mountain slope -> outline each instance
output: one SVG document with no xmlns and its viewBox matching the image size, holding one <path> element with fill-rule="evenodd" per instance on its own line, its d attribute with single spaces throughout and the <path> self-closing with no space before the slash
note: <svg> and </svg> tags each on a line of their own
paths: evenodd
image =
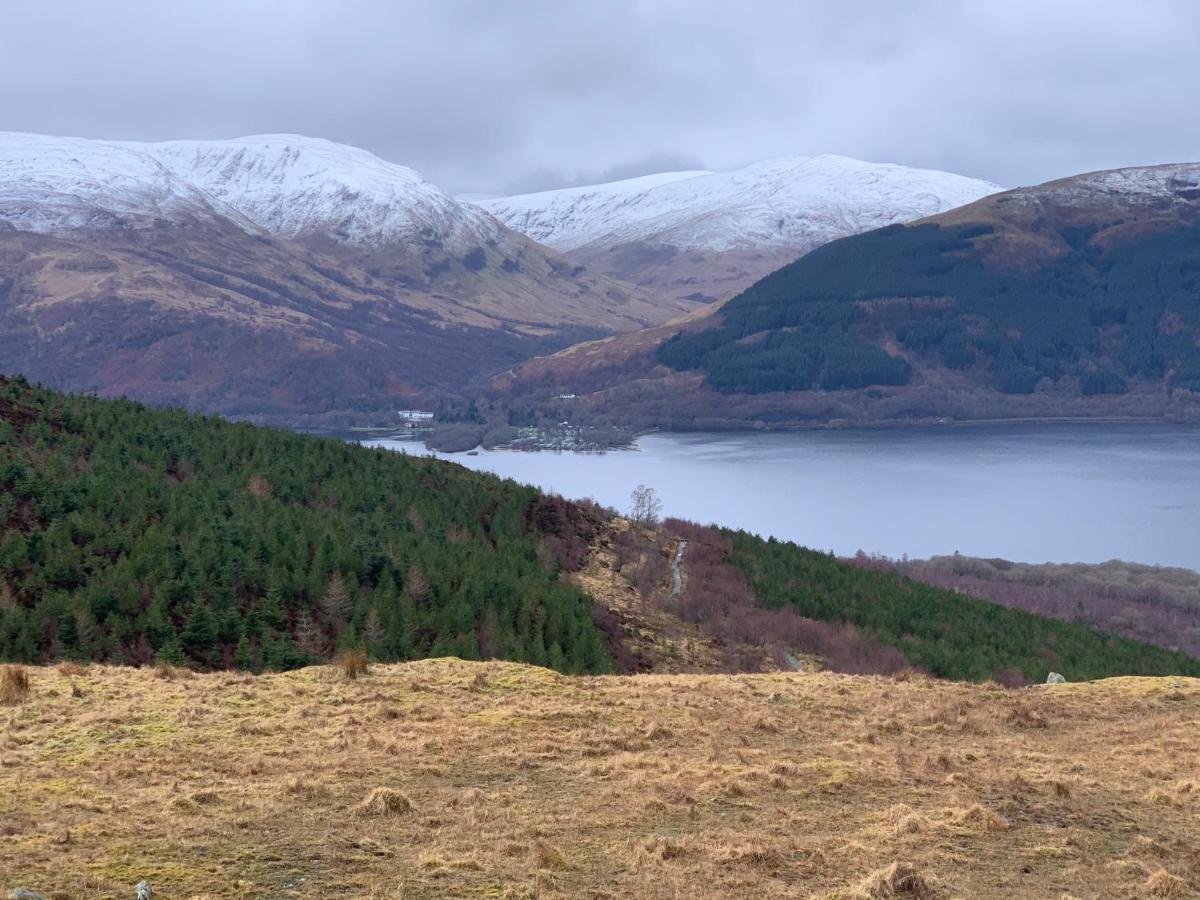
<svg viewBox="0 0 1200 900">
<path fill-rule="evenodd" d="M 137 144 L 5 133 L 0 142 L 0 370 L 19 371 L 66 388 L 116 392 L 214 410 L 290 416 L 329 410 L 384 410 L 460 389 L 472 379 L 579 338 L 641 327 L 688 308 L 685 302 L 661 303 L 636 288 L 599 277 L 434 188 L 410 170 L 384 162 L 361 150 L 297 136 L 267 136 L 234 141 Z"/>
<path fill-rule="evenodd" d="M 486 200 L 480 204 L 508 225 L 597 269 L 638 283 L 665 287 L 696 300 L 713 300 L 746 287 L 772 269 L 835 238 L 934 214 L 1000 190 L 997 185 L 944 172 L 870 163 L 837 156 L 769 160 L 730 172 L 691 171 L 660 174 L 611 183 Z"/>
<path fill-rule="evenodd" d="M 586 344 L 528 364 L 496 386 L 515 393 L 586 392 L 577 407 L 643 424 L 807 424 L 840 420 L 863 422 L 1091 415 L 1186 418 L 1200 413 L 1200 292 L 1200 164 L 1181 164 L 1083 175 L 999 194 L 907 225 L 897 225 L 832 242 L 774 273 L 709 314 L 601 343 Z"/>
</svg>

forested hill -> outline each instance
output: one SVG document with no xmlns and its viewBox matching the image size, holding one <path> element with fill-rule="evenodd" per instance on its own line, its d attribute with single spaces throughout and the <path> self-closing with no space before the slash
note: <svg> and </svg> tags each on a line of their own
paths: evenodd
<svg viewBox="0 0 1200 900">
<path fill-rule="evenodd" d="M 997 195 L 916 224 L 892 226 L 827 244 L 758 282 L 723 307 L 714 327 L 680 334 L 658 347 L 658 360 L 677 370 L 700 370 L 709 386 L 723 392 L 829 391 L 951 382 L 1014 395 L 1043 390 L 1074 397 L 1124 393 L 1138 386 L 1200 392 L 1200 164 L 1093 174 Z"/>
<path fill-rule="evenodd" d="M 140 664 L 157 658 L 209 667 L 286 668 L 320 660 L 337 647 L 365 645 L 380 659 L 405 659 L 441 655 L 504 657 L 572 671 L 606 671 L 612 666 L 608 646 L 592 622 L 590 598 L 558 579 L 556 566 L 532 521 L 547 518 L 546 500 L 529 488 L 437 461 L 136 404 L 64 395 L 13 380 L 0 382 L 0 659 L 34 661 L 66 657 Z"/>
<path fill-rule="evenodd" d="M 209 668 L 283 669 L 325 660 L 339 648 L 365 648 L 376 659 L 390 661 L 449 655 L 530 662 L 568 672 L 630 671 L 630 635 L 614 612 L 561 576 L 599 564 L 599 549 L 614 530 L 650 541 L 629 573 L 614 561 L 612 573 L 646 583 L 641 603 L 710 630 L 718 645 L 747 644 L 757 658 L 772 641 L 781 653 L 810 652 L 838 671 L 893 671 L 913 665 L 947 678 L 982 679 L 1006 672 L 1037 680 L 1052 666 L 1074 678 L 1124 674 L 1200 674 L 1200 661 L 1185 655 L 1003 607 L 786 544 L 706 529 L 688 532 L 687 589 L 672 597 L 668 563 L 680 537 L 668 528 L 627 529 L 610 513 L 445 462 L 117 400 L 60 394 L 17 379 L 0 379 L 0 661 L 98 660 L 139 665 L 157 660 Z"/>
</svg>

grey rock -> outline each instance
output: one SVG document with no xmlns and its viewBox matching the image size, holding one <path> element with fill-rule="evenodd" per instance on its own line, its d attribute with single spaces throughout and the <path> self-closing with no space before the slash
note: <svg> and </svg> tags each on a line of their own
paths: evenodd
<svg viewBox="0 0 1200 900">
<path fill-rule="evenodd" d="M 135 887 L 135 900 L 151 900 L 152 896 L 152 890 L 148 881 L 142 879 Z"/>
<path fill-rule="evenodd" d="M 11 889 L 8 895 L 8 900 L 43 900 L 42 896 L 27 889 L 20 887 Z"/>
<path fill-rule="evenodd" d="M 1046 681 L 1047 684 L 1057 684 L 1066 683 L 1067 679 L 1059 673 L 1055 672 L 1050 672 Z"/>
</svg>

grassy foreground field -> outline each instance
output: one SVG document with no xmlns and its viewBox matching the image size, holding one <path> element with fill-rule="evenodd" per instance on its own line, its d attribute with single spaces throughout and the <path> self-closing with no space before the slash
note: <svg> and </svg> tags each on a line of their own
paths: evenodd
<svg viewBox="0 0 1200 900">
<path fill-rule="evenodd" d="M 1200 791 L 1196 742 L 1200 729 L 1200 679 L 1127 678 L 1008 691 L 992 685 L 827 674 L 568 676 L 529 666 L 438 659 L 375 667 L 354 681 L 328 666 L 260 676 L 74 665 L 31 669 L 27 694 L 12 686 L 0 711 L 0 887 L 24 886 L 48 898 L 133 897 L 133 883 L 148 878 L 158 898 L 311 897 L 715 898 L 720 897 L 930 898 L 1195 897 L 1200 886 Z"/>
</svg>

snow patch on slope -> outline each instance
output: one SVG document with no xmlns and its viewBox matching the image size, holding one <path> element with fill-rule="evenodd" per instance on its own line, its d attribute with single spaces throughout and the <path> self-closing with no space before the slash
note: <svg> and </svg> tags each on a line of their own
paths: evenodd
<svg viewBox="0 0 1200 900">
<path fill-rule="evenodd" d="M 837 155 L 768 160 L 731 172 L 676 172 L 598 185 L 488 200 L 479 204 L 509 226 L 558 250 L 597 249 L 637 241 L 650 241 L 684 248 L 720 251 L 782 247 L 806 250 L 838 237 L 938 213 L 1003 189 L 998 185 L 945 172 L 863 162 Z"/>
<path fill-rule="evenodd" d="M 1196 193 L 1200 188 L 1200 163 L 1179 163 L 1098 171 L 1052 182 L 1037 189 L 1026 189 L 1031 192 L 1052 196 L 1060 202 L 1094 202 L 1097 192 L 1120 200 L 1143 203 L 1149 200 L 1192 202 L 1197 199 Z"/>
</svg>

